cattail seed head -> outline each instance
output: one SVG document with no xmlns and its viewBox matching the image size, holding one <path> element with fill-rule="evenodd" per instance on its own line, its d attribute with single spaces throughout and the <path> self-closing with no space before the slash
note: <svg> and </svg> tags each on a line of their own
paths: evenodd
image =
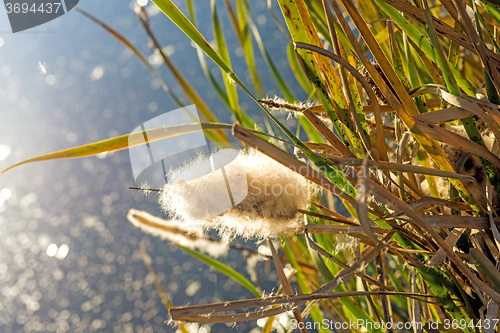
<svg viewBox="0 0 500 333">
<path fill-rule="evenodd" d="M 295 102 L 291 103 L 288 101 L 277 96 L 273 98 L 267 98 L 259 100 L 259 102 L 267 106 L 268 108 L 276 110 L 283 110 L 300 113 L 306 110 L 314 104 L 310 102 L 305 103 L 303 102 Z"/>
<path fill-rule="evenodd" d="M 198 221 L 208 228 L 218 229 L 224 239 L 229 240 L 237 235 L 246 238 L 256 238 L 260 239 L 281 233 L 292 232 L 300 225 L 298 210 L 306 208 L 310 201 L 313 193 L 313 188 L 309 181 L 298 174 L 256 150 L 249 150 L 249 152 L 240 151 L 235 158 L 220 169 L 193 179 L 191 175 L 200 174 L 200 166 L 207 165 L 209 158 L 201 156 L 184 168 L 169 175 L 172 180 L 165 186 L 160 199 L 160 204 L 165 211 L 187 221 Z M 222 202 L 227 194 L 229 187 L 231 204 L 226 210 L 220 211 L 227 203 Z M 213 155 L 213 157 L 224 153 L 224 149 Z"/>
<path fill-rule="evenodd" d="M 133 209 L 130 209 L 127 215 L 127 218 L 131 223 L 145 232 L 169 241 L 176 244 L 192 249 L 197 249 L 214 257 L 218 257 L 222 255 L 226 255 L 228 249 L 226 245 L 220 242 L 209 239 L 202 235 L 201 230 L 198 228 L 187 229 L 179 226 L 179 221 L 168 221 L 152 215 L 146 212 Z"/>
</svg>

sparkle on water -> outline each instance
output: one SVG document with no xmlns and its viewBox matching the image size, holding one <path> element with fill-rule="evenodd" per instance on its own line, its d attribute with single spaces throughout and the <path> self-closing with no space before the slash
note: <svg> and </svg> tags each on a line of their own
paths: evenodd
<svg viewBox="0 0 500 333">
<path fill-rule="evenodd" d="M 22 166 L 0 176 L 0 333 L 19 332 L 176 332 L 177 328 L 168 325 L 168 313 L 161 301 L 154 280 L 143 263 L 139 245 L 144 241 L 163 287 L 173 305 L 204 304 L 252 296 L 245 288 L 188 256 L 171 244 L 143 233 L 125 219 L 130 207 L 161 216 L 155 195 L 144 197 L 140 191 L 127 189 L 135 184 L 127 152 L 111 152 L 88 158 L 51 161 Z M 124 135 L 143 122 L 178 107 L 161 88 L 161 83 L 121 44 L 95 24 L 75 11 L 71 11 L 62 17 L 29 31 L 18 34 L 3 34 L 0 38 L 0 103 L 2 111 L 0 154 L 0 170 L 32 156 Z M 125 2 L 110 0 L 103 2 L 80 2 L 78 6 L 104 21 L 128 38 L 139 48 L 146 58 L 157 62 L 158 56 L 147 44 L 147 39 L 133 11 L 135 5 L 146 6 L 152 25 L 166 52 L 214 111 L 221 122 L 231 122 L 230 113 L 204 78 L 195 49 L 191 48 L 189 40 L 148 0 Z M 286 42 L 273 23 L 264 1 L 251 3 L 262 29 L 275 40 L 265 41 L 268 51 L 279 59 L 279 51 L 286 60 Z M 200 31 L 209 31 L 211 24 L 209 3 L 199 2 L 196 9 Z M 188 332 L 235 332 L 232 326 L 188 324 Z M 223 261 L 241 272 L 245 271 L 242 253 L 232 252 Z M 277 275 L 272 271 L 259 277 L 259 283 L 268 291 L 276 287 Z M 162 67 L 158 67 L 161 76 L 180 97 L 182 92 L 171 75 Z M 246 67 L 244 57 L 233 56 L 234 65 L 241 73 Z M 268 95 L 279 93 L 262 71 Z M 238 323 L 239 332 L 250 332 L 257 324 Z M 227 23 L 228 43 L 237 47 L 238 42 Z M 0 31 L 9 31 L 7 15 L 0 22 Z M 246 110 L 251 103 L 241 93 L 242 107 Z M 276 62 L 279 70 L 290 70 L 286 62 Z M 259 251 L 270 253 L 264 245 Z"/>
</svg>

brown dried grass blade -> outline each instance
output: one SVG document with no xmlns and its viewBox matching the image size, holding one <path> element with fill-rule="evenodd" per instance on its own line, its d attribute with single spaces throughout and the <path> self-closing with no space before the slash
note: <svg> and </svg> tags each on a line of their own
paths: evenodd
<svg viewBox="0 0 500 333">
<path fill-rule="evenodd" d="M 336 155 L 338 152 L 334 147 L 328 144 L 321 143 L 307 142 L 303 142 L 309 149 L 313 150 L 322 151 L 329 154 Z"/>
<path fill-rule="evenodd" d="M 339 222 L 351 225 L 359 225 L 358 223 L 338 213 L 327 208 L 320 204 L 316 203 L 312 203 L 312 205 L 318 208 L 332 216 L 340 220 Z"/>
<path fill-rule="evenodd" d="M 500 132 L 497 125 L 500 125 L 500 115 L 499 106 L 484 100 L 480 100 L 472 97 L 466 96 L 459 97 L 453 95 L 442 89 L 437 90 L 444 100 L 451 104 L 464 109 L 473 113 L 485 121 L 489 128 L 495 136 L 496 140 L 500 142 Z"/>
<path fill-rule="evenodd" d="M 391 238 L 395 231 L 393 229 L 389 234 L 385 236 L 382 242 L 379 242 L 375 247 L 366 249 L 359 258 L 355 259 L 349 266 L 348 268 L 344 268 L 330 281 L 318 289 L 312 294 L 320 293 L 329 292 L 337 287 L 355 275 L 359 272 L 377 257 L 380 253 L 385 245 L 383 242 Z"/>
<path fill-rule="evenodd" d="M 445 171 L 413 165 L 398 163 L 379 161 L 368 160 L 367 163 L 369 167 L 396 172 L 398 171 L 410 173 L 415 173 L 419 174 L 436 176 L 457 179 L 468 182 L 473 182 L 476 180 L 472 177 L 467 175 L 460 174 L 453 172 Z M 319 154 L 340 165 L 347 165 L 357 167 L 362 165 L 363 160 L 357 158 L 353 158 L 334 156 L 323 154 Z"/>
<path fill-rule="evenodd" d="M 495 167 L 500 168 L 500 158 L 481 145 L 461 136 L 457 134 L 435 125 L 423 123 L 417 121 L 415 124 L 422 132 L 426 134 L 430 137 L 438 141 L 446 143 L 461 149 L 466 152 L 469 152 L 476 155 L 484 158 L 493 164 Z"/>
<path fill-rule="evenodd" d="M 446 171 L 454 171 L 452 166 L 440 145 L 423 133 L 421 127 L 413 120 L 412 116 L 420 113 L 417 107 L 406 89 L 398 78 L 393 68 L 372 32 L 361 15 L 358 9 L 351 0 L 341 0 L 345 8 L 359 32 L 385 76 L 390 82 L 391 89 L 371 62 L 362 46 L 358 42 L 338 5 L 336 0 L 330 0 L 331 4 L 339 22 L 350 41 L 357 55 L 368 72 L 389 103 L 394 109 L 399 118 L 412 133 L 426 151 L 432 158 L 439 168 Z M 482 211 L 481 207 L 477 204 L 476 200 L 464 184 L 457 180 L 451 178 L 451 182 L 461 194 L 464 199 L 478 215 Z"/>
<path fill-rule="evenodd" d="M 460 45 L 470 51 L 475 53 L 476 49 L 466 34 L 460 33 L 445 23 L 433 16 L 432 20 L 437 33 Z M 411 18 L 426 26 L 424 14 L 422 10 L 412 5 L 408 1 L 394 0 L 384 0 L 391 6 L 405 14 L 410 18 Z M 489 50 L 485 53 L 495 61 L 497 65 L 500 64 L 500 56 Z"/>
<path fill-rule="evenodd" d="M 373 158 L 374 157 L 371 145 L 366 136 L 366 134 L 360 122 L 350 88 L 350 85 L 346 73 L 346 68 L 342 64 L 337 63 L 341 65 L 340 70 L 340 76 L 343 88 L 344 91 L 347 97 L 349 109 L 357 131 L 365 148 Z M 329 4 L 327 0 L 321 0 L 327 21 L 333 47 L 335 53 L 341 58 L 343 54 L 338 41 L 337 34 L 333 21 L 334 19 Z M 381 146 L 382 151 L 378 152 L 380 156 L 375 156 L 379 159 L 388 160 L 387 151 L 385 143 Z M 373 103 L 377 103 L 375 99 Z"/>
<path fill-rule="evenodd" d="M 373 240 L 377 240 L 377 239 L 372 229 L 372 224 L 369 218 L 368 213 L 368 203 L 369 195 L 367 191 L 366 181 L 368 178 L 369 171 L 368 168 L 368 159 L 364 159 L 362 163 L 360 170 L 358 173 L 357 195 L 357 204 L 356 208 L 358 215 L 358 219 L 360 223 L 361 227 L 368 237 L 372 238 Z"/>
<path fill-rule="evenodd" d="M 315 114 L 309 110 L 304 110 L 303 114 L 309 121 L 318 131 L 340 154 L 344 156 L 355 157 L 355 156 L 345 145 Z"/>
<path fill-rule="evenodd" d="M 423 218 L 431 227 L 436 229 L 445 228 L 456 228 L 479 229 L 489 229 L 491 225 L 487 217 L 460 216 L 434 215 L 436 216 L 424 215 Z M 496 218 L 494 221 L 495 225 L 500 226 L 500 219 Z"/>
<path fill-rule="evenodd" d="M 354 226 L 358 226 L 359 224 L 355 222 L 352 222 L 349 220 L 344 219 L 340 218 L 332 217 L 327 215 L 321 214 L 315 212 L 299 209 L 298 211 L 303 214 L 319 218 L 325 220 L 333 221 L 335 222 L 352 225 Z"/>
<path fill-rule="evenodd" d="M 161 285 L 161 283 L 152 264 L 152 260 L 147 251 L 145 245 L 143 241 L 141 241 L 140 246 L 140 250 L 142 257 L 144 263 L 152 277 L 156 288 L 164 306 L 168 311 L 174 307 L 170 301 L 165 291 Z M 188 329 L 187 329 L 183 323 L 179 323 L 179 329 L 181 333 L 189 333 Z"/>
<path fill-rule="evenodd" d="M 366 113 L 374 113 L 376 107 L 373 106 L 375 105 L 365 105 L 367 106 L 363 106 L 363 112 Z M 394 112 L 394 109 L 389 105 L 379 105 L 380 111 L 383 112 Z"/>
<path fill-rule="evenodd" d="M 342 297 L 350 297 L 374 295 L 398 295 L 410 297 L 415 297 L 418 299 L 435 298 L 433 296 L 407 293 L 385 291 L 363 292 L 355 291 L 353 292 L 315 293 L 290 296 L 279 296 L 263 298 L 263 299 L 258 298 L 243 300 L 209 304 L 180 307 L 170 309 L 172 320 L 177 321 L 208 323 L 223 323 L 247 321 L 263 318 L 291 310 L 294 307 L 303 305 L 311 301 L 325 299 L 334 299 Z M 265 310 L 263 309 L 251 312 L 222 315 L 213 314 L 218 312 L 235 311 L 252 308 L 259 308 L 265 306 L 278 306 L 280 307 Z"/>
<path fill-rule="evenodd" d="M 494 60 L 492 54 L 496 57 L 496 54 L 492 53 L 485 45 L 478 34 L 468 14 L 464 3 L 460 0 L 454 0 L 455 5 L 457 9 L 461 22 L 469 40 L 470 40 L 483 65 L 485 70 L 488 74 L 493 82 L 497 91 L 500 91 L 500 74 L 498 71 L 499 65 L 498 61 Z"/>
<path fill-rule="evenodd" d="M 445 240 L 445 241 L 449 246 L 453 248 L 465 230 L 465 228 L 454 228 L 449 234 Z M 446 259 L 446 255 L 443 249 L 441 247 L 434 256 L 429 260 L 428 265 L 432 267 L 438 266 L 439 265 Z"/>
<path fill-rule="evenodd" d="M 349 268 L 349 266 L 329 253 L 311 239 L 311 237 L 306 233 L 307 239 L 308 237 L 310 247 L 321 255 L 330 260 L 334 262 L 338 265 L 343 268 Z M 394 289 L 390 288 L 385 285 L 380 283 L 376 280 L 362 273 L 356 273 L 356 276 L 360 277 L 360 278 L 369 283 L 375 285 L 384 290 L 388 290 L 395 291 Z"/>
<path fill-rule="evenodd" d="M 145 245 L 143 241 L 141 241 L 140 245 L 140 249 L 143 261 L 147 268 L 149 272 L 152 276 L 162 302 L 167 310 L 173 308 L 173 305 L 169 300 L 164 290 L 161 285 L 161 284 L 152 264 L 152 260 L 151 258 L 147 252 Z"/>
<path fill-rule="evenodd" d="M 446 207 L 463 211 L 471 210 L 469 206 L 463 203 L 457 202 L 453 202 L 449 200 L 438 198 L 429 197 L 425 197 L 409 204 L 410 207 L 419 213 L 432 209 L 438 206 Z M 404 213 L 399 210 L 382 218 L 386 220 L 397 218 Z"/>
<path fill-rule="evenodd" d="M 360 233 L 364 234 L 365 233 L 364 229 L 360 226 L 348 226 L 350 227 L 344 226 L 331 225 L 317 224 L 309 224 L 304 227 L 302 231 L 298 232 L 310 233 L 327 234 L 331 234 L 346 233 L 344 234 L 353 233 Z M 371 226 L 370 228 L 372 233 L 387 234 L 390 230 L 378 227 Z"/>
<path fill-rule="evenodd" d="M 449 108 L 443 109 L 424 113 L 413 116 L 414 120 L 416 120 L 427 123 L 432 124 L 440 124 L 461 119 L 469 117 L 474 115 L 474 113 L 465 109 L 457 107 L 451 107 Z"/>
<path fill-rule="evenodd" d="M 233 136 L 250 146 L 258 150 L 280 163 L 315 183 L 321 187 L 335 194 L 353 204 L 355 204 L 355 200 L 344 192 L 340 190 L 322 173 L 314 169 L 305 163 L 254 134 L 250 131 L 236 124 L 233 126 Z"/>
<path fill-rule="evenodd" d="M 495 220 L 493 216 L 494 211 L 492 209 L 493 203 L 492 205 L 491 199 L 493 195 L 493 188 L 490 182 L 488 182 L 486 186 L 486 197 L 488 204 L 487 215 L 488 219 L 494 239 L 497 250 L 500 250 L 500 232 L 498 229 L 497 225 L 495 224 Z M 497 264 L 500 260 L 500 257 L 497 258 Z M 495 214 L 498 218 L 498 213 L 497 215 L 495 211 Z"/>
<path fill-rule="evenodd" d="M 383 188 L 368 180 L 369 186 L 376 198 L 382 202 L 389 205 L 398 207 L 400 209 L 411 219 L 411 223 L 417 225 L 426 231 L 438 246 L 444 250 L 449 260 L 451 260 L 466 278 L 470 281 L 471 285 L 475 286 L 484 292 L 488 293 L 495 301 L 500 303 L 500 294 L 477 277 L 444 240 L 428 223 L 409 206 L 400 200 L 394 195 Z"/>
<path fill-rule="evenodd" d="M 329 58 L 333 60 L 340 65 L 343 69 L 347 69 L 350 73 L 362 86 L 373 103 L 372 107 L 375 115 L 377 136 L 377 148 L 381 158 L 384 160 L 388 160 L 387 153 L 387 148 L 384 135 L 383 134 L 383 123 L 381 115 L 380 107 L 377 102 L 378 100 L 371 87 L 361 73 L 348 62 L 336 54 L 319 47 L 305 43 L 295 42 L 294 44 L 296 48 L 301 48 L 313 51 Z M 350 91 L 347 87 L 346 91 Z"/>
<path fill-rule="evenodd" d="M 291 296 L 294 294 L 288 278 L 287 278 L 283 269 L 283 266 L 280 260 L 277 252 L 271 240 L 269 238 L 267 241 L 268 245 L 271 250 L 273 261 L 279 277 L 285 295 Z M 298 323 L 302 323 L 299 326 L 301 333 L 309 333 L 305 325 L 302 316 L 298 307 L 294 307 L 292 311 L 294 316 Z"/>
</svg>

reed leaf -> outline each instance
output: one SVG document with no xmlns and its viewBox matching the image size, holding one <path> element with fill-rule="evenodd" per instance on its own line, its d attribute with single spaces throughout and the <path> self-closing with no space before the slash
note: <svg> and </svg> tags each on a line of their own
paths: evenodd
<svg viewBox="0 0 500 333">
<path fill-rule="evenodd" d="M 255 296 L 260 297 L 261 293 L 249 280 L 239 273 L 230 267 L 208 256 L 186 247 L 180 245 L 176 245 L 180 248 L 198 260 L 217 270 L 240 284 L 254 294 Z"/>
<path fill-rule="evenodd" d="M 103 153 L 117 151 L 145 144 L 144 136 L 147 136 L 147 142 L 152 142 L 200 130 L 202 125 L 204 129 L 228 129 L 233 127 L 231 125 L 223 124 L 199 123 L 197 124 L 176 125 L 167 127 L 153 129 L 137 132 L 76 147 L 62 150 L 55 152 L 41 155 L 21 161 L 3 170 L 1 173 L 4 173 L 21 165 L 35 162 L 59 159 L 88 157 Z"/>
</svg>

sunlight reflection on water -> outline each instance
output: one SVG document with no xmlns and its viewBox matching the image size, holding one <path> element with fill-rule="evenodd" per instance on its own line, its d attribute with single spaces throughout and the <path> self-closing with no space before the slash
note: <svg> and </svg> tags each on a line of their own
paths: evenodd
<svg viewBox="0 0 500 333">
<path fill-rule="evenodd" d="M 84 159 L 43 162 L 17 168 L 0 177 L 0 332 L 175 332 L 176 328 L 167 326 L 168 314 L 162 304 L 152 278 L 142 261 L 138 243 L 144 241 L 163 286 L 174 305 L 210 303 L 249 295 L 243 288 L 189 257 L 172 245 L 143 233 L 125 219 L 129 208 L 143 209 L 161 217 L 155 196 L 145 197 L 127 187 L 135 185 L 128 158 L 128 152 L 115 152 Z M 1 169 L 31 156 L 128 133 L 136 126 L 161 113 L 177 108 L 146 69 L 117 41 L 77 13 L 73 12 L 40 28 L 38 32 L 0 36 L 0 77 L 0 103 L 2 110 L 0 157 Z M 169 23 L 162 14 L 153 18 L 161 43 L 214 111 L 218 110 L 221 123 L 230 121 L 229 112 L 212 91 L 208 91 L 195 51 L 181 33 Z M 154 55 L 131 10 L 117 0 L 103 2 L 87 2 L 82 7 L 119 30 L 137 44 L 147 58 Z M 233 327 L 222 325 L 213 328 L 192 324 L 194 332 L 234 332 Z M 162 66 L 157 69 L 173 90 L 181 96 L 182 91 Z M 229 256 L 225 262 L 235 267 L 244 260 L 239 254 Z M 239 324 L 240 332 L 249 331 L 256 323 Z M 208 4 L 199 3 L 197 13 L 209 13 Z M 148 12 L 158 14 L 156 7 L 149 5 Z M 209 19 L 199 22 L 206 25 L 204 31 L 209 31 Z M 245 59 L 234 58 L 234 66 Z M 237 42 L 231 34 L 227 43 Z M 268 15 L 264 2 L 261 11 Z M 275 277 L 270 273 L 266 278 L 273 281 Z"/>
<path fill-rule="evenodd" d="M 11 147 L 6 145 L 0 145 L 0 161 L 4 160 L 10 155 L 11 151 Z"/>
</svg>

